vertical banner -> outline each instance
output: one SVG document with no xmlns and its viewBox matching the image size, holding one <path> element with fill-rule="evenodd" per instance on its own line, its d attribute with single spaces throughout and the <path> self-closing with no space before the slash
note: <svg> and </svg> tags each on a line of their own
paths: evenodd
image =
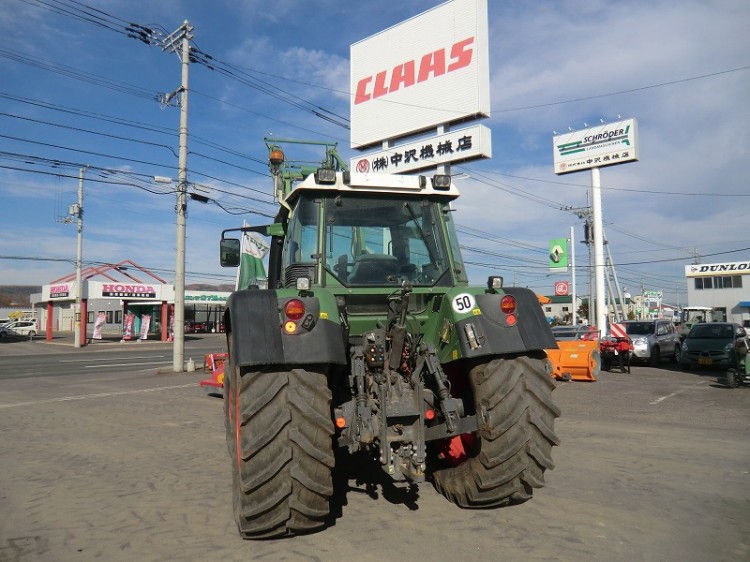
<svg viewBox="0 0 750 562">
<path fill-rule="evenodd" d="M 96 339 L 101 340 L 102 338 L 102 328 L 106 321 L 106 312 L 98 312 L 93 331 L 92 339 Z"/>
<path fill-rule="evenodd" d="M 135 314 L 131 313 L 127 313 L 124 318 L 123 335 L 123 340 L 130 340 L 132 337 L 132 332 Z"/>
<path fill-rule="evenodd" d="M 262 261 L 269 248 L 269 244 L 260 234 L 252 232 L 245 232 L 243 236 L 241 255 L 241 259 L 238 274 L 236 290 L 246 289 L 250 285 L 259 285 L 263 282 L 267 282 L 267 278 L 264 266 Z"/>
<path fill-rule="evenodd" d="M 170 342 L 174 341 L 174 306 L 170 307 L 170 318 L 168 332 L 168 341 Z"/>
<path fill-rule="evenodd" d="M 567 238 L 550 239 L 549 246 L 549 265 L 550 271 L 557 272 L 563 270 L 567 270 L 568 264 Z"/>
<path fill-rule="evenodd" d="M 143 314 L 141 317 L 141 329 L 140 340 L 146 340 L 148 336 L 148 332 L 150 327 L 151 315 L 149 314 Z"/>
</svg>

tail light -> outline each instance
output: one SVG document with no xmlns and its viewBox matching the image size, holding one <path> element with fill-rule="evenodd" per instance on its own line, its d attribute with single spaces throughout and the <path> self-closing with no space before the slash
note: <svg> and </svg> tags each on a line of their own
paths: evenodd
<svg viewBox="0 0 750 562">
<path fill-rule="evenodd" d="M 304 304 L 301 300 L 297 299 L 290 299 L 284 306 L 284 312 L 285 316 L 291 320 L 296 321 L 302 318 L 305 314 L 305 308 Z"/>
<path fill-rule="evenodd" d="M 516 309 L 516 299 L 512 296 L 507 294 L 502 297 L 500 304 L 500 307 L 503 312 L 507 314 L 511 314 L 515 313 Z"/>
<path fill-rule="evenodd" d="M 507 315 L 505 319 L 508 326 L 513 326 L 517 323 L 517 318 L 515 313 L 517 304 L 515 297 L 507 294 L 501 298 L 500 307 L 502 311 Z"/>
</svg>

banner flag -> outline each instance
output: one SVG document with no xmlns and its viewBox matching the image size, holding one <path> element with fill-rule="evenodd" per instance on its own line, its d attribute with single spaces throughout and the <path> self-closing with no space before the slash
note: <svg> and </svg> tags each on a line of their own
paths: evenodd
<svg viewBox="0 0 750 562">
<path fill-rule="evenodd" d="M 141 317 L 141 331 L 140 340 L 146 340 L 148 336 L 148 333 L 150 325 L 151 315 L 147 314 L 143 314 Z"/>
<path fill-rule="evenodd" d="M 106 320 L 106 312 L 98 312 L 92 335 L 92 339 L 96 339 L 101 340 L 102 338 L 102 329 L 104 324 Z"/>
<path fill-rule="evenodd" d="M 264 266 L 262 261 L 269 249 L 269 244 L 260 234 L 252 232 L 245 232 L 242 239 L 241 258 L 237 279 L 236 290 L 245 289 L 250 285 L 258 285 L 264 288 L 267 286 L 267 277 Z"/>
<path fill-rule="evenodd" d="M 132 332 L 134 320 L 135 315 L 133 313 L 129 313 L 125 315 L 124 322 L 124 331 L 123 340 L 130 340 L 132 336 Z"/>
</svg>

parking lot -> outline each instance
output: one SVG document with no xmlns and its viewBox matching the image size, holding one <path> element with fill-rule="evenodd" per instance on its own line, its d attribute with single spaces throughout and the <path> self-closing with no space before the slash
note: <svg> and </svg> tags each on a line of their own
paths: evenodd
<svg viewBox="0 0 750 562">
<path fill-rule="evenodd" d="M 338 474 L 331 526 L 316 534 L 284 540 L 249 542 L 239 539 L 232 515 L 229 463 L 225 444 L 221 400 L 207 396 L 197 385 L 201 373 L 159 374 L 153 369 L 110 374 L 0 379 L 0 561 L 156 560 L 413 560 L 454 561 L 463 559 L 593 561 L 742 561 L 750 559 L 748 524 L 750 520 L 750 389 L 727 389 L 715 383 L 715 373 L 678 371 L 665 364 L 661 369 L 634 365 L 631 374 L 604 371 L 594 383 L 559 383 L 554 395 L 563 412 L 555 427 L 563 443 L 553 451 L 556 468 L 547 474 L 547 485 L 524 505 L 497 510 L 462 510 L 445 501 L 427 482 L 415 492 L 393 488 L 376 472 L 350 465 Z M 14 360 L 0 353 L 1 362 Z"/>
</svg>

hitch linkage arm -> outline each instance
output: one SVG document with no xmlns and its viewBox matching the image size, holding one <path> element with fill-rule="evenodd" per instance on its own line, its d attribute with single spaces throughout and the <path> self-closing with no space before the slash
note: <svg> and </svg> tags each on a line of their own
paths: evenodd
<svg viewBox="0 0 750 562">
<path fill-rule="evenodd" d="M 352 372 L 353 370 L 352 382 L 356 392 L 356 416 L 359 441 L 363 443 L 372 443 L 374 437 L 371 422 L 370 408 L 368 407 L 367 396 L 365 385 L 365 361 L 362 346 L 355 346 L 352 350 Z"/>
<path fill-rule="evenodd" d="M 463 415 L 463 405 L 461 401 L 451 396 L 446 383 L 446 376 L 437 358 L 435 349 L 432 344 L 419 347 L 420 358 L 429 373 L 434 379 L 438 392 L 438 396 L 440 400 L 440 407 L 445 419 L 445 423 L 449 433 L 455 432 L 458 419 Z"/>
</svg>

